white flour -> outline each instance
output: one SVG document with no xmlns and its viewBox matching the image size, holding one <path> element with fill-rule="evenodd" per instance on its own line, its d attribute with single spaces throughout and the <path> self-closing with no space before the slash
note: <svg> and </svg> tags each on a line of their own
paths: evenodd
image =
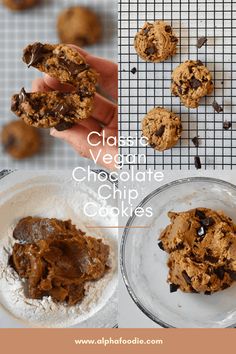
<svg viewBox="0 0 236 354">
<path fill-rule="evenodd" d="M 12 315 L 19 320 L 25 322 L 27 326 L 38 327 L 68 327 L 76 325 L 91 317 L 98 311 L 105 306 L 115 291 L 117 280 L 117 235 L 108 228 L 109 232 L 104 233 L 104 229 L 86 229 L 86 225 L 104 225 L 108 226 L 115 225 L 117 221 L 116 217 L 110 212 L 108 217 L 102 219 L 98 217 L 92 220 L 83 214 L 83 206 L 88 201 L 94 201 L 99 209 L 104 203 L 104 201 L 99 201 L 97 194 L 84 186 L 77 185 L 73 182 L 67 180 L 63 185 L 46 181 L 41 185 L 37 182 L 28 182 L 18 187 L 17 192 L 12 190 L 12 198 L 8 198 L 0 207 L 0 215 L 5 215 L 5 218 L 0 221 L 1 242 L 0 259 L 0 302 L 5 309 Z M 110 259 L 111 270 L 99 281 L 88 283 L 86 290 L 86 295 L 81 303 L 74 306 L 70 306 L 54 303 L 50 297 L 45 297 L 41 300 L 35 300 L 26 298 L 24 294 L 24 282 L 20 279 L 18 275 L 8 264 L 9 254 L 15 241 L 12 237 L 12 232 L 17 221 L 21 218 L 29 215 L 33 216 L 50 217 L 54 217 L 64 219 L 71 219 L 73 223 L 90 235 L 103 238 L 104 242 L 110 245 L 111 250 Z M 107 205 L 107 207 L 111 212 L 111 207 Z"/>
</svg>

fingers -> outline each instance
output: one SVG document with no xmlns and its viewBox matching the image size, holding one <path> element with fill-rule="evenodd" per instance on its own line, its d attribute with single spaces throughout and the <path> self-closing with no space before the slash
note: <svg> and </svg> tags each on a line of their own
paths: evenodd
<svg viewBox="0 0 236 354">
<path fill-rule="evenodd" d="M 102 124 L 107 125 L 113 120 L 116 119 L 118 120 L 118 110 L 117 105 L 106 99 L 97 93 L 94 98 L 94 108 L 92 112 L 92 116 L 97 120 L 101 122 Z"/>
<path fill-rule="evenodd" d="M 70 45 L 73 49 L 77 50 L 85 59 L 88 64 L 100 74 L 99 83 L 104 91 L 115 100 L 117 100 L 118 96 L 118 65 L 115 63 L 105 59 L 98 57 L 93 56 L 84 50 L 74 45 Z"/>
<path fill-rule="evenodd" d="M 64 84 L 60 83 L 57 79 L 53 78 L 46 74 L 45 73 L 44 79 L 43 79 L 45 83 L 51 90 L 55 90 L 63 92 L 71 92 L 75 90 L 76 89 L 72 86 L 68 84 Z"/>
<path fill-rule="evenodd" d="M 35 78 L 37 79 L 33 80 L 32 85 L 32 92 L 49 92 L 53 90 L 45 83 L 45 81 L 41 78 Z"/>
<path fill-rule="evenodd" d="M 103 129 L 102 128 L 98 121 L 97 122 L 94 118 L 90 117 L 87 119 L 81 120 L 78 125 L 85 127 L 90 131 L 95 131 L 99 132 Z"/>
<path fill-rule="evenodd" d="M 89 129 L 84 126 L 78 125 L 68 130 L 61 132 L 56 131 L 56 129 L 51 129 L 51 135 L 58 138 L 62 139 L 68 143 L 82 156 L 88 158 L 92 158 L 95 163 L 103 166 L 110 169 L 115 169 L 114 157 L 118 152 L 118 148 L 115 146 L 109 147 L 111 146 L 102 146 L 102 137 L 95 135 L 91 138 L 90 144 L 87 140 L 88 134 L 90 133 Z M 104 163 L 103 158 L 104 154 L 109 154 L 112 156 L 111 161 L 107 164 Z M 91 143 L 97 145 L 95 146 L 91 146 Z"/>
</svg>

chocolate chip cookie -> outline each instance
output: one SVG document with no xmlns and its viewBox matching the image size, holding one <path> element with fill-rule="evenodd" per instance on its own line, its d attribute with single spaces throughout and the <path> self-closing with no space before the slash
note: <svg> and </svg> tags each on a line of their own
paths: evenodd
<svg viewBox="0 0 236 354">
<path fill-rule="evenodd" d="M 41 143 L 40 136 L 38 130 L 25 124 L 23 121 L 19 120 L 17 121 L 13 121 L 4 126 L 1 133 L 1 140 L 4 151 L 16 159 L 23 159 L 31 156 L 35 154 L 39 151 Z"/>
<path fill-rule="evenodd" d="M 156 21 L 153 23 L 146 22 L 140 31 L 136 35 L 134 41 L 134 46 L 138 54 L 144 61 L 157 62 L 161 62 L 165 60 L 172 55 L 176 54 L 176 48 L 178 41 L 178 39 L 172 31 L 172 29 L 170 25 L 163 21 Z"/>
<path fill-rule="evenodd" d="M 100 41 L 102 34 L 102 25 L 100 19 L 96 13 L 90 9 L 86 7 L 80 6 L 76 6 L 65 9 L 61 12 L 58 17 L 57 24 L 58 35 L 61 41 L 64 43 L 77 45 L 81 47 L 94 44 Z"/>
<path fill-rule="evenodd" d="M 143 136 L 147 138 L 149 143 L 152 148 L 159 151 L 163 151 L 169 149 L 175 145 L 178 141 L 181 135 L 182 128 L 181 123 L 180 117 L 176 114 L 165 109 L 160 107 L 157 107 L 148 112 L 148 114 L 144 118 L 142 122 L 142 128 Z"/>
<path fill-rule="evenodd" d="M 181 212 L 169 212 L 168 215 L 171 222 L 162 233 L 160 237 L 161 242 L 160 247 L 169 254 L 168 264 L 169 270 L 168 282 L 171 284 L 170 291 L 175 291 L 179 289 L 185 292 L 204 293 L 207 295 L 228 288 L 236 279 L 236 226 L 231 219 L 221 211 L 216 211 L 205 208 L 199 208 Z"/>
<path fill-rule="evenodd" d="M 212 76 L 207 67 L 206 68 L 200 60 L 196 61 L 188 60 L 181 64 L 173 71 L 172 76 L 172 84 L 171 88 L 172 92 L 175 96 L 179 96 L 181 101 L 186 107 L 191 108 L 198 108 L 200 99 L 205 96 L 212 93 L 214 87 L 212 79 Z"/>
<path fill-rule="evenodd" d="M 79 53 L 71 48 L 64 45 L 56 45 L 36 43 L 26 47 L 23 54 L 23 60 L 29 67 L 32 66 L 58 80 L 62 83 L 71 85 L 72 92 L 57 92 L 59 91 L 27 93 L 23 88 L 20 93 L 13 96 L 11 108 L 14 113 L 28 124 L 37 127 L 47 128 L 54 127 L 59 130 L 64 130 L 70 128 L 74 124 L 79 122 L 80 120 L 88 118 L 92 110 L 93 106 L 94 95 L 96 90 L 97 74 L 92 70 Z"/>
<path fill-rule="evenodd" d="M 3 0 L 3 4 L 7 7 L 12 10 L 19 10 L 17 11 L 28 9 L 26 8 L 30 8 L 34 6 L 40 2 L 40 0 Z"/>
</svg>

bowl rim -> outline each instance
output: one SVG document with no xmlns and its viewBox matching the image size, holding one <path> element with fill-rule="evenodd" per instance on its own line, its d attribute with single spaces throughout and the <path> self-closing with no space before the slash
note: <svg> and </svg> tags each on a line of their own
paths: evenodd
<svg viewBox="0 0 236 354">
<path fill-rule="evenodd" d="M 131 226 L 133 222 L 136 217 L 134 211 L 129 218 L 125 226 L 123 233 L 121 237 L 120 248 L 120 265 L 121 273 L 124 283 L 131 298 L 138 308 L 148 317 L 154 322 L 164 328 L 178 328 L 162 320 L 161 318 L 154 315 L 141 303 L 130 284 L 128 274 L 126 269 L 125 260 L 125 250 L 127 238 L 130 229 L 129 226 Z M 236 185 L 226 181 L 220 179 L 209 177 L 200 177 L 191 177 L 179 179 L 169 182 L 152 191 L 145 197 L 142 200 L 135 208 L 142 207 L 150 200 L 157 195 L 170 188 L 176 186 L 189 183 L 196 182 L 211 182 L 220 185 L 228 186 L 236 191 Z M 236 328 L 236 323 L 229 326 L 223 327 L 219 328 Z M 199 328 L 205 328 L 204 326 Z"/>
</svg>

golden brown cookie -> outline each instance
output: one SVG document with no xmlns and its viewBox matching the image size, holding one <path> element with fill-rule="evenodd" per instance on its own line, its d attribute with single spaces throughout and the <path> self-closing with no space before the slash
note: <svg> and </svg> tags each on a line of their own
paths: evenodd
<svg viewBox="0 0 236 354">
<path fill-rule="evenodd" d="M 172 76 L 172 84 L 171 88 L 172 92 L 175 96 L 179 96 L 181 101 L 186 107 L 193 108 L 198 108 L 200 99 L 205 96 L 212 93 L 214 87 L 212 79 L 212 76 L 207 67 L 206 68 L 200 60 L 196 61 L 188 60 L 181 64 L 173 71 Z"/>
<path fill-rule="evenodd" d="M 153 23 L 146 22 L 140 31 L 136 35 L 134 41 L 134 46 L 138 54 L 142 59 L 146 61 L 157 62 L 161 62 L 165 60 L 172 55 L 176 54 L 176 48 L 178 41 L 177 37 L 174 34 L 170 25 L 163 21 L 156 21 Z"/>
<path fill-rule="evenodd" d="M 168 282 L 171 284 L 170 290 L 175 291 L 179 288 L 185 292 L 195 292 L 209 294 L 229 287 L 236 278 L 236 226 L 231 219 L 222 212 L 204 208 L 199 208 L 181 212 L 168 212 L 171 222 L 162 233 L 160 237 L 161 242 L 160 247 L 169 254 L 168 264 L 169 270 Z"/>
<path fill-rule="evenodd" d="M 28 8 L 30 8 L 34 6 L 40 2 L 40 0 L 3 0 L 3 4 L 7 7 L 12 10 L 24 10 Z"/>
<path fill-rule="evenodd" d="M 102 34 L 102 25 L 100 19 L 96 13 L 90 9 L 86 7 L 80 6 L 76 6 L 65 9 L 61 12 L 58 17 L 57 24 L 58 35 L 62 43 L 73 44 L 77 45 L 81 47 L 88 45 L 94 44 L 100 41 Z"/>
<path fill-rule="evenodd" d="M 182 128 L 181 123 L 180 117 L 174 113 L 169 111 L 164 108 L 157 107 L 149 111 L 142 121 L 142 128 L 143 136 L 147 138 L 149 143 L 152 148 L 159 151 L 163 151 L 169 149 L 175 145 L 178 141 L 181 135 Z"/>
<path fill-rule="evenodd" d="M 27 125 L 22 121 L 13 121 L 4 126 L 1 133 L 1 140 L 4 150 L 14 158 L 19 159 L 23 159 L 31 156 L 35 154 L 39 151 L 41 142 L 40 136 L 38 131 L 34 128 Z"/>
</svg>

